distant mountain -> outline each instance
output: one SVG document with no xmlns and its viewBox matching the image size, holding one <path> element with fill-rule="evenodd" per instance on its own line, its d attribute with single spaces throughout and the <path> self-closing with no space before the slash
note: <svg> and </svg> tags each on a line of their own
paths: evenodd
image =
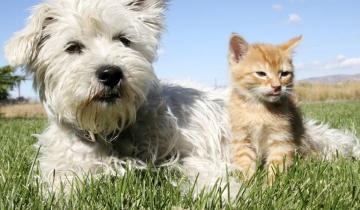
<svg viewBox="0 0 360 210">
<path fill-rule="evenodd" d="M 314 83 L 320 83 L 333 84 L 349 82 L 354 82 L 352 81 L 360 82 L 360 74 L 354 74 L 352 75 L 334 75 L 318 77 L 314 77 L 301 80 L 297 81 L 299 82 Z"/>
</svg>

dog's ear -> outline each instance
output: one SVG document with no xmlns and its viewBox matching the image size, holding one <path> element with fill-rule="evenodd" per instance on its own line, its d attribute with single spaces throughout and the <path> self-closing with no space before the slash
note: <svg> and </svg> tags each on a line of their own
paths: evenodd
<svg viewBox="0 0 360 210">
<path fill-rule="evenodd" d="M 48 25 L 55 20 L 47 14 L 49 14 L 49 8 L 44 4 L 38 6 L 33 8 L 33 15 L 29 18 L 25 28 L 18 32 L 6 43 L 5 50 L 5 55 L 10 65 L 15 66 L 25 66 L 30 64 L 33 62 L 37 55 L 39 48 L 48 36 L 43 33 L 47 25 Z"/>
<path fill-rule="evenodd" d="M 130 2 L 126 4 L 133 10 L 138 11 L 142 11 L 144 10 L 157 8 L 164 9 L 166 8 L 167 0 L 130 0 Z"/>
<path fill-rule="evenodd" d="M 127 2 L 127 6 L 133 11 L 138 12 L 138 16 L 139 20 L 143 21 L 147 26 L 157 34 L 156 36 L 159 36 L 164 27 L 164 11 L 166 10 L 167 6 L 167 0 L 129 0 L 129 2 Z"/>
<path fill-rule="evenodd" d="M 249 45 L 244 38 L 243 38 L 239 35 L 235 33 L 233 33 L 230 39 L 229 48 L 229 59 L 230 63 L 238 63 L 241 61 L 248 51 Z"/>
</svg>

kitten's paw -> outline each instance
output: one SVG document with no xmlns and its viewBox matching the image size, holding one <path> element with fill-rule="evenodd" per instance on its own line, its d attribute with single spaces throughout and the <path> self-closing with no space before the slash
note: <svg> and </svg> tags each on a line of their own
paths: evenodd
<svg viewBox="0 0 360 210">
<path fill-rule="evenodd" d="M 269 187 L 271 187 L 275 181 L 276 177 L 276 173 L 270 172 L 268 172 L 267 176 L 266 185 Z"/>
<path fill-rule="evenodd" d="M 267 168 L 267 178 L 266 182 L 267 186 L 272 186 L 275 181 L 277 174 L 284 172 L 286 169 L 282 163 L 276 163 L 272 162 L 274 163 L 269 164 Z"/>
<path fill-rule="evenodd" d="M 243 176 L 244 180 L 248 181 L 251 180 L 251 179 L 254 175 L 256 171 L 254 170 L 248 170 L 247 172 L 243 172 Z"/>
<path fill-rule="evenodd" d="M 242 170 L 243 179 L 247 181 L 251 180 L 251 178 L 255 175 L 256 171 L 257 167 L 256 169 L 256 164 L 254 164 Z"/>
</svg>

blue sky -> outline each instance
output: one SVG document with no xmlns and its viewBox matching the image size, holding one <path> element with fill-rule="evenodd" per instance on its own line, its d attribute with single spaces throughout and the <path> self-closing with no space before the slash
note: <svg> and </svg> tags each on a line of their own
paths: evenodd
<svg viewBox="0 0 360 210">
<path fill-rule="evenodd" d="M 167 18 L 167 29 L 164 34 L 157 61 L 154 65 L 158 76 L 163 79 L 178 80 L 192 80 L 207 85 L 228 85 L 227 57 L 228 40 L 231 32 L 237 32 L 245 37 L 250 42 L 259 42 L 280 43 L 300 34 L 304 36 L 303 42 L 297 50 L 295 59 L 297 78 L 299 79 L 317 76 L 336 74 L 349 74 L 360 73 L 360 0 L 281 0 L 277 1 L 269 0 L 265 1 L 255 0 L 251 1 L 237 0 L 226 0 L 222 1 L 208 0 L 172 0 L 166 14 Z M 0 38 L 0 67 L 7 64 L 3 54 L 3 46 L 7 39 L 16 31 L 22 28 L 29 13 L 29 8 L 40 0 L 3 0 L 0 9 L 0 25 L 1 29 Z M 35 97 L 30 81 L 22 85 L 21 90 L 23 95 L 27 97 Z"/>
</svg>

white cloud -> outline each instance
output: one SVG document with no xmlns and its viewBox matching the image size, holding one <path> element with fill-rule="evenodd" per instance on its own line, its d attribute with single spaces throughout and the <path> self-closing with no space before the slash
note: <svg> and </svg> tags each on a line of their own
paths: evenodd
<svg viewBox="0 0 360 210">
<path fill-rule="evenodd" d="M 299 14 L 293 13 L 294 14 L 290 14 L 288 20 L 289 23 L 292 24 L 296 24 L 301 22 L 302 20 L 302 19 Z"/>
<path fill-rule="evenodd" d="M 282 11 L 283 10 L 283 6 L 279 4 L 276 4 L 272 5 L 272 10 L 278 12 Z"/>
<path fill-rule="evenodd" d="M 300 63 L 296 64 L 296 68 L 299 69 L 305 70 L 309 69 L 314 70 L 332 70 L 351 69 L 360 68 L 360 57 L 351 57 L 349 58 L 341 54 L 339 54 L 333 59 L 325 62 L 321 62 L 317 60 L 315 60 L 309 63 Z"/>
<path fill-rule="evenodd" d="M 324 68 L 329 70 L 333 69 L 337 69 L 354 68 L 360 68 L 360 57 L 350 58 L 341 57 L 340 60 L 338 57 L 336 60 L 325 65 Z"/>
<path fill-rule="evenodd" d="M 343 54 L 338 54 L 336 57 L 337 62 L 338 61 L 341 61 L 347 58 L 345 57 L 347 56 L 341 55 Z"/>
</svg>

